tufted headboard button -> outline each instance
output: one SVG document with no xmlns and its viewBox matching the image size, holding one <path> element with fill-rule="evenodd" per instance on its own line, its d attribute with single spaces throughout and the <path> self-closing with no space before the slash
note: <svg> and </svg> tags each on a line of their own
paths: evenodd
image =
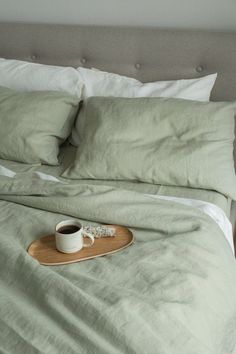
<svg viewBox="0 0 236 354">
<path fill-rule="evenodd" d="M 32 54 L 30 58 L 32 59 L 30 60 L 36 60 L 37 58 L 38 57 L 34 54 Z"/>
<path fill-rule="evenodd" d="M 86 58 L 82 57 L 84 58 L 80 58 L 82 59 L 80 60 L 82 64 L 85 64 L 87 62 Z"/>
<path fill-rule="evenodd" d="M 196 71 L 199 73 L 201 73 L 203 70 L 203 66 L 201 65 L 199 65 L 196 67 Z"/>
<path fill-rule="evenodd" d="M 136 69 L 140 69 L 141 68 L 141 64 L 140 63 L 136 63 L 135 66 Z"/>
</svg>

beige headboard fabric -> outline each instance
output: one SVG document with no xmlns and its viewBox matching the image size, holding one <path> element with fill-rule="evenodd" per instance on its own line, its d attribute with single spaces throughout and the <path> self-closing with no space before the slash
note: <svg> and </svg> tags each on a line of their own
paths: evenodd
<svg viewBox="0 0 236 354">
<path fill-rule="evenodd" d="M 212 96 L 212 100 L 236 100 L 236 33 L 223 33 L 188 30 L 170 30 L 154 28 L 96 27 L 90 26 L 30 24 L 14 23 L 0 23 L 0 57 L 11 58 L 56 65 L 93 67 L 134 77 L 144 82 L 167 79 L 188 78 L 203 76 L 210 73 L 218 72 L 218 78 Z"/>
<path fill-rule="evenodd" d="M 153 28 L 103 27 L 71 25 L 57 25 L 10 23 L 0 23 L 0 57 L 17 59 L 47 64 L 79 67 L 77 66 L 92 67 L 134 77 L 144 82 L 162 80 L 185 78 L 194 78 L 217 72 L 218 76 L 211 98 L 213 100 L 236 100 L 236 33 L 224 32 L 213 32 L 189 30 L 180 30 Z M 232 211 L 232 221 L 235 225 L 235 211 Z M 236 165 L 236 153 L 235 155 L 235 167 Z"/>
</svg>

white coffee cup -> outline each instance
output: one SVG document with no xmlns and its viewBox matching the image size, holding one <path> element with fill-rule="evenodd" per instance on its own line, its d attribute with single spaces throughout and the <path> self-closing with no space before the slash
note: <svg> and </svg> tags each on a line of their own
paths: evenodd
<svg viewBox="0 0 236 354">
<path fill-rule="evenodd" d="M 55 230 L 55 235 L 56 247 L 58 251 L 65 253 L 73 253 L 77 252 L 83 248 L 84 247 L 91 247 L 94 243 L 94 237 L 92 234 L 88 233 L 83 229 L 83 225 L 79 222 L 76 220 L 66 220 L 57 224 Z M 86 236 L 90 239 L 90 243 L 85 243 L 84 240 L 84 236 Z"/>
</svg>

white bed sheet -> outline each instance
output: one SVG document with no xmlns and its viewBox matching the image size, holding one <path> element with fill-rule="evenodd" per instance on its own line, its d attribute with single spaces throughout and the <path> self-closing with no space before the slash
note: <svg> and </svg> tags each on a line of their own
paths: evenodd
<svg viewBox="0 0 236 354">
<path fill-rule="evenodd" d="M 158 199 L 163 199 L 173 201 L 182 204 L 197 208 L 201 210 L 206 214 L 208 215 L 216 222 L 223 232 L 233 252 L 234 255 L 235 253 L 233 237 L 232 225 L 225 213 L 222 209 L 214 204 L 196 199 L 184 198 L 167 196 L 153 195 L 148 194 L 148 196 Z"/>
</svg>

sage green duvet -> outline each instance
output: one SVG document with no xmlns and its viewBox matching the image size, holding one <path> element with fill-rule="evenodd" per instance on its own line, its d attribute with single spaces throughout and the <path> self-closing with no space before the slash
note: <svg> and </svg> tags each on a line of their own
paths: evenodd
<svg viewBox="0 0 236 354">
<path fill-rule="evenodd" d="M 33 353 L 64 354 L 86 353 L 93 354 L 225 354 L 236 353 L 236 266 L 234 257 L 224 236 L 214 221 L 198 210 L 168 201 L 154 199 L 139 192 L 109 186 L 66 181 L 64 184 L 33 179 L 30 173 L 17 174 L 14 178 L 0 177 L 1 200 L 0 205 L 0 282 L 0 352 L 12 354 L 29 354 Z M 40 265 L 26 253 L 28 244 L 44 234 L 52 232 L 54 224 L 70 216 L 83 220 L 83 224 L 104 223 L 120 224 L 131 228 L 135 237 L 135 244 L 116 254 L 72 265 L 48 267 Z"/>
</svg>

